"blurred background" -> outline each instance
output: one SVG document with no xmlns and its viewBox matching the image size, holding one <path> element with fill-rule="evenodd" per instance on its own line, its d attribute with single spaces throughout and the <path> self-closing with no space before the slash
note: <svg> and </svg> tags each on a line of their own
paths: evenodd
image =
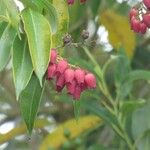
<svg viewBox="0 0 150 150">
<path fill-rule="evenodd" d="M 0 73 L 0 150 L 36 150 L 40 148 L 42 150 L 62 149 L 77 150 L 120 150 L 125 148 L 124 143 L 112 129 L 104 120 L 90 117 L 81 119 L 79 126 L 74 125 L 75 117 L 86 116 L 92 114 L 93 110 L 89 109 L 91 103 L 99 103 L 103 97 L 99 89 L 84 92 L 82 95 L 79 103 L 75 103 L 65 92 L 59 94 L 55 92 L 55 86 L 53 82 L 47 82 L 40 107 L 38 113 L 36 124 L 32 135 L 30 136 L 27 131 L 25 125 L 21 116 L 19 104 L 16 100 L 15 91 L 12 77 L 11 60 L 10 60 L 5 70 Z M 71 34 L 75 42 L 79 42 L 82 40 L 80 35 L 83 29 L 89 31 L 90 35 L 89 39 L 86 42 L 89 50 L 100 65 L 103 66 L 107 60 L 116 55 L 120 46 L 124 48 L 133 70 L 138 69 L 150 70 L 150 32 L 148 31 L 144 36 L 135 34 L 131 31 L 128 17 L 128 13 L 132 6 L 136 4 L 139 0 L 87 0 L 87 3 L 82 5 L 77 2 L 74 6 L 69 6 L 70 19 L 69 34 Z M 70 47 L 66 47 L 62 55 L 68 59 L 70 63 L 81 66 L 94 73 L 93 66 L 89 59 L 84 52 L 82 48 Z M 137 97 L 142 99 L 146 99 L 146 101 L 150 101 L 150 84 L 144 81 L 137 81 L 134 85 L 130 94 L 130 97 L 135 98 Z M 107 83 L 112 94 L 114 91 L 114 82 L 113 75 L 114 65 L 109 67 L 106 75 Z M 142 111 L 145 119 L 149 118 L 150 110 L 147 109 L 146 112 Z M 137 129 L 140 128 L 140 123 L 136 117 L 136 122 L 138 125 Z M 59 127 L 65 125 L 66 130 L 62 131 Z M 48 147 L 51 142 L 57 148 Z M 22 9 L 21 5 L 17 0 L 16 2 L 19 8 Z M 74 138 L 70 138 L 70 134 L 74 134 Z M 148 136 L 147 142 L 150 142 L 150 136 Z M 77 128 L 82 128 L 79 132 Z M 61 139 L 62 134 L 65 137 Z M 85 108 L 85 104 L 89 106 Z M 70 129 L 68 131 L 67 125 Z M 74 109 L 76 107 L 79 109 Z M 150 129 L 149 125 L 148 129 Z"/>
</svg>

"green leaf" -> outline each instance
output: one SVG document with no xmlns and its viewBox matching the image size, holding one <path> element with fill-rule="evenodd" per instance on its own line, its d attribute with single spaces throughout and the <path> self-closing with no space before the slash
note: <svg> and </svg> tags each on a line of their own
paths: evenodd
<svg viewBox="0 0 150 150">
<path fill-rule="evenodd" d="M 47 20 L 39 13 L 30 9 L 27 9 L 23 11 L 22 16 L 25 31 L 27 35 L 29 46 L 30 53 L 34 70 L 39 80 L 42 87 L 42 80 L 45 73 L 47 69 L 49 61 L 49 57 L 51 46 L 51 31 L 50 26 Z"/>
<path fill-rule="evenodd" d="M 124 80 L 124 79 L 129 73 L 131 71 L 130 62 L 128 58 L 125 54 L 125 50 L 122 48 L 120 48 L 119 51 L 121 54 L 120 53 L 119 58 L 118 56 L 116 60 L 115 73 L 115 82 L 116 86 L 120 88 L 121 85 L 123 80 Z"/>
<path fill-rule="evenodd" d="M 62 46 L 63 44 L 62 37 L 63 37 L 66 32 L 67 34 L 69 23 L 69 16 L 68 7 L 66 1 L 62 0 L 53 0 L 53 5 L 57 12 L 58 20 L 58 29 L 56 33 L 56 34 L 53 35 L 53 47 L 55 47 Z"/>
<path fill-rule="evenodd" d="M 150 131 L 147 131 L 146 133 L 140 140 L 137 144 L 137 146 L 138 150 L 149 150 L 150 148 Z"/>
<path fill-rule="evenodd" d="M 3 0 L 3 2 L 5 6 L 8 13 L 8 17 L 9 15 L 10 22 L 12 25 L 13 26 L 17 29 L 18 29 L 19 19 L 20 21 L 18 10 L 16 5 L 14 1 L 10 0 Z"/>
<path fill-rule="evenodd" d="M 5 22 L 0 22 L 0 37 L 1 37 L 4 31 L 7 26 L 7 23 Z"/>
<path fill-rule="evenodd" d="M 132 118 L 132 131 L 133 137 L 136 141 L 136 146 L 137 146 L 139 150 L 149 150 L 149 147 L 147 147 L 149 142 L 148 138 L 149 140 L 150 138 L 150 133 L 148 136 L 147 133 L 149 133 L 150 129 L 150 119 L 149 115 L 150 113 L 150 103 L 148 103 L 148 104 L 134 112 Z"/>
<path fill-rule="evenodd" d="M 3 70 L 7 63 L 10 57 L 10 51 L 14 40 L 16 35 L 16 31 L 12 26 L 8 25 L 5 29 L 0 38 L 0 71 Z"/>
<path fill-rule="evenodd" d="M 0 0 L 0 15 L 5 16 L 6 14 L 6 7 L 4 7 L 4 5 L 3 0 Z"/>
<path fill-rule="evenodd" d="M 124 117 L 127 117 L 131 115 L 137 108 L 141 107 L 145 104 L 145 100 L 141 99 L 142 100 L 136 100 L 132 101 L 134 100 L 130 101 L 132 100 L 128 101 L 124 101 L 122 102 L 121 109 L 120 110 Z"/>
<path fill-rule="evenodd" d="M 132 121 L 132 132 L 135 140 L 138 136 L 139 136 L 143 134 L 146 130 L 150 130 L 150 116 L 149 118 L 150 110 L 150 103 L 148 104 L 134 112 L 133 114 Z"/>
<path fill-rule="evenodd" d="M 35 75 L 33 74 L 27 86 L 23 92 L 21 93 L 19 101 L 20 101 L 20 106 L 23 117 L 29 132 L 31 135 L 32 130 L 34 126 L 35 119 L 37 114 L 38 109 L 41 99 L 43 91 L 43 89 L 40 85 L 39 81 Z"/>
<path fill-rule="evenodd" d="M 32 9 L 37 10 L 41 13 L 43 13 L 45 17 L 46 17 L 50 24 L 51 25 L 52 33 L 55 33 L 57 30 L 58 23 L 57 12 L 55 8 L 54 7 L 51 2 L 48 1 L 50 0 L 31 0 L 33 1 L 29 0 L 26 0 L 22 1 L 23 3 Z"/>
<path fill-rule="evenodd" d="M 33 70 L 33 68 L 30 56 L 29 51 L 27 40 L 24 35 L 24 38 L 23 36 L 21 41 L 18 36 L 17 38 L 16 36 L 16 38 L 13 45 L 13 74 L 15 86 L 16 92 L 17 101 L 19 97 L 19 96 L 22 91 L 27 85 L 31 77 Z"/>
<path fill-rule="evenodd" d="M 58 24 L 58 19 L 57 12 L 54 6 L 47 0 L 43 0 L 43 2 L 45 6 L 45 16 L 49 22 L 51 26 L 52 32 L 53 34 L 57 32 Z"/>
<path fill-rule="evenodd" d="M 113 124 L 114 125 L 118 124 L 116 119 L 114 115 L 109 112 L 103 107 L 95 103 L 86 101 L 86 102 L 82 104 L 83 106 L 81 107 L 83 107 L 95 114 L 102 118 L 104 120 L 111 125 Z"/>
<path fill-rule="evenodd" d="M 132 82 L 138 80 L 150 80 L 150 71 L 140 70 L 135 70 L 137 71 L 132 71 L 132 72 L 128 74 L 124 81 L 125 83 L 128 82 Z"/>
</svg>

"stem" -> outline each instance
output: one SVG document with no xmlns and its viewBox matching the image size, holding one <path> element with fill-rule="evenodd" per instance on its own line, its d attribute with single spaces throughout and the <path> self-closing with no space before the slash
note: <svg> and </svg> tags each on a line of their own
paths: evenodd
<svg viewBox="0 0 150 150">
<path fill-rule="evenodd" d="M 114 115 L 115 115 L 116 118 L 118 122 L 118 125 L 117 126 L 113 124 L 112 125 L 113 128 L 120 137 L 125 141 L 128 146 L 130 150 L 135 150 L 135 149 L 129 136 L 126 131 L 124 127 L 123 122 L 122 123 L 120 118 L 119 120 L 119 106 L 118 108 L 119 100 L 119 93 L 117 94 L 116 99 L 112 99 L 114 98 L 112 97 L 106 83 L 104 74 L 106 69 L 107 65 L 103 68 L 103 70 L 101 69 L 99 65 L 90 52 L 86 47 L 83 47 L 83 48 L 85 52 L 92 62 L 98 69 L 99 75 L 97 76 L 101 79 L 100 80 L 98 83 L 100 89 L 104 95 L 108 100 L 111 104 L 113 108 L 111 108 L 104 100 L 102 103 L 107 110 Z M 108 64 L 109 66 L 109 63 Z"/>
</svg>

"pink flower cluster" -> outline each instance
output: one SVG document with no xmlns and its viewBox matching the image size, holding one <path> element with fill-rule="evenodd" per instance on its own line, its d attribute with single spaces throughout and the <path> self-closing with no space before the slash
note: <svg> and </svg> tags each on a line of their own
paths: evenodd
<svg viewBox="0 0 150 150">
<path fill-rule="evenodd" d="M 138 33 L 145 34 L 148 28 L 150 28 L 150 0 L 143 0 L 143 4 L 138 6 L 138 7 L 136 6 L 131 9 L 129 14 L 131 26 L 131 28 L 134 32 Z M 145 7 L 143 5 L 144 3 Z"/>
<path fill-rule="evenodd" d="M 87 71 L 80 68 L 75 68 L 77 69 L 72 68 L 70 64 L 68 64 L 67 60 L 60 58 L 56 50 L 57 49 L 52 49 L 51 52 L 50 57 L 50 61 L 47 72 L 47 79 L 49 80 L 56 79 L 56 90 L 57 92 L 61 92 L 64 87 L 66 86 L 66 87 L 68 94 L 73 95 L 71 96 L 75 99 L 80 99 L 81 94 L 84 90 L 89 89 L 97 88 L 96 87 L 96 80 L 95 76 L 91 73 L 87 72 Z"/>
<path fill-rule="evenodd" d="M 75 1 L 76 0 L 67 0 L 67 2 L 69 5 L 73 5 Z M 86 0 L 80 0 L 80 3 L 82 3 L 86 2 Z"/>
</svg>

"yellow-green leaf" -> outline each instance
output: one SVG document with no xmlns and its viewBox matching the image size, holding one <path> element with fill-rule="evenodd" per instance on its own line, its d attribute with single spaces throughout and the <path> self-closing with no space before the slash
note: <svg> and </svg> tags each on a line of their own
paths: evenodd
<svg viewBox="0 0 150 150">
<path fill-rule="evenodd" d="M 136 42 L 135 40 L 135 36 L 133 32 L 131 31 L 129 23 L 128 18 L 124 16 L 122 16 L 116 13 L 112 10 L 107 10 L 103 12 L 100 17 L 100 23 L 105 26 L 109 33 L 109 38 L 110 42 L 115 49 L 117 49 L 121 46 L 125 48 L 127 55 L 131 58 L 133 56 Z"/>
<path fill-rule="evenodd" d="M 93 116 L 84 116 L 86 117 L 82 117 L 77 121 L 74 119 L 72 119 L 58 126 L 56 130 L 52 133 L 47 136 L 43 141 L 40 147 L 39 146 L 39 150 L 47 150 L 49 148 L 58 148 L 67 140 L 65 136 L 64 137 L 64 132 L 66 129 L 71 132 L 70 138 L 74 138 L 78 136 L 84 132 L 91 128 L 95 128 L 96 127 L 102 123 L 102 121 L 99 117 Z"/>
<path fill-rule="evenodd" d="M 68 8 L 67 4 L 65 0 L 53 0 L 53 5 L 57 12 L 58 22 L 58 26 L 56 34 L 53 35 L 53 47 L 57 47 L 61 45 L 62 47 L 63 41 L 62 43 L 62 38 L 65 33 L 67 33 L 68 29 L 69 21 L 69 15 Z"/>
</svg>

